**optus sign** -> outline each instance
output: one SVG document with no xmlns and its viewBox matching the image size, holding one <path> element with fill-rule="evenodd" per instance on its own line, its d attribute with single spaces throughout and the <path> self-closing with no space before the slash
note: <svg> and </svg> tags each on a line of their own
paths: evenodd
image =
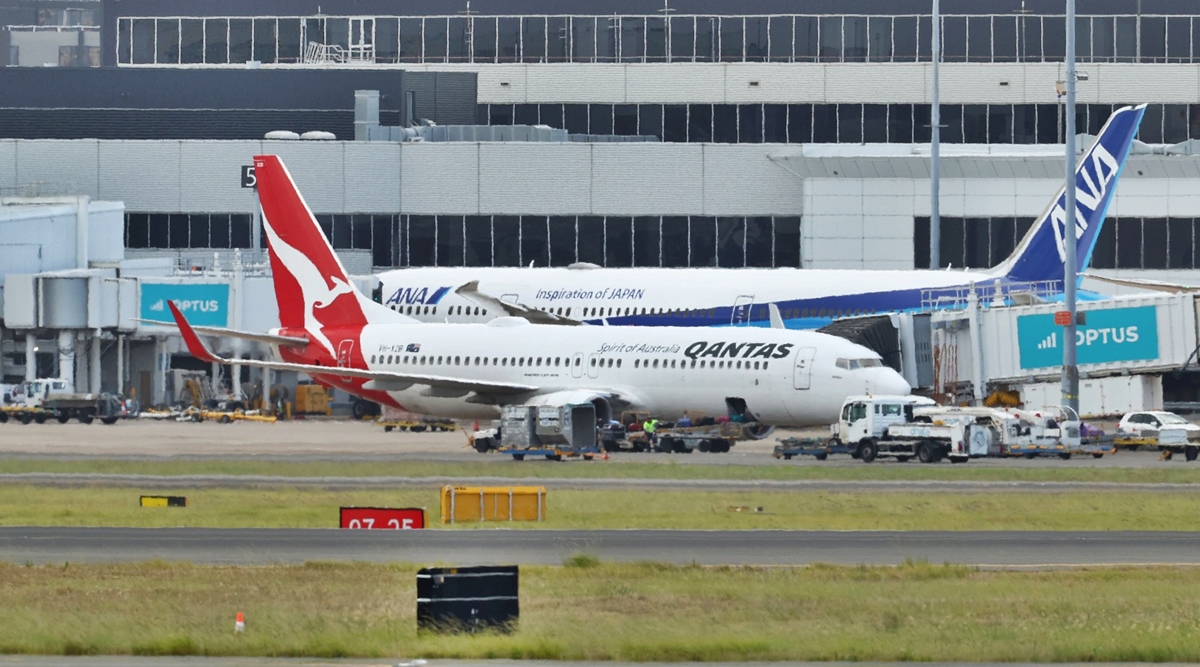
<svg viewBox="0 0 1200 667">
<path fill-rule="evenodd" d="M 145 320 L 166 322 L 173 327 L 173 320 L 167 305 L 167 301 L 173 301 L 191 324 L 202 326 L 228 327 L 229 300 L 230 286 L 224 283 L 158 283 L 142 282 L 140 286 L 140 319 Z"/>
<path fill-rule="evenodd" d="M 1156 307 L 1152 306 L 1091 310 L 1086 311 L 1087 324 L 1077 327 L 1076 336 L 1078 361 L 1079 365 L 1129 361 L 1155 360 L 1159 357 Z M 1062 365 L 1064 327 L 1055 324 L 1053 314 L 1019 316 L 1017 323 L 1021 369 L 1033 369 Z"/>
</svg>

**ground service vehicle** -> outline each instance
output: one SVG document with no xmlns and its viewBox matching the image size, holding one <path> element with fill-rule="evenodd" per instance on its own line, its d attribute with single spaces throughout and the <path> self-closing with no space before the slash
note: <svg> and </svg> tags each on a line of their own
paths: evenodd
<svg viewBox="0 0 1200 667">
<path fill-rule="evenodd" d="M 104 424 L 112 424 L 127 414 L 124 403 L 120 397 L 110 393 L 92 394 L 74 393 L 74 389 L 69 380 L 55 378 L 30 381 L 20 384 L 12 393 L 12 404 L 0 407 L 0 423 L 13 419 L 23 424 L 32 422 L 43 423 L 53 418 L 62 424 L 75 417 L 80 423 L 89 424 L 98 417 Z"/>
<path fill-rule="evenodd" d="M 1119 424 L 1112 444 L 1119 447 L 1153 446 L 1164 452 L 1163 459 L 1170 459 L 1174 453 L 1183 453 L 1187 461 L 1195 461 L 1200 455 L 1200 427 L 1173 413 L 1162 411 L 1144 411 L 1125 414 Z"/>
</svg>

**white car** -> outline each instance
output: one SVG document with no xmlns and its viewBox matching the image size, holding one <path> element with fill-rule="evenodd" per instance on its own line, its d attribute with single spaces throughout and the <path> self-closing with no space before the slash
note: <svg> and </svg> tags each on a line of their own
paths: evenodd
<svg viewBox="0 0 1200 667">
<path fill-rule="evenodd" d="M 1183 439 L 1190 440 L 1200 438 L 1200 427 L 1173 413 L 1162 411 L 1143 411 L 1127 413 L 1118 424 L 1118 431 L 1122 433 L 1151 436 L 1162 431 L 1168 431 L 1184 436 Z"/>
</svg>

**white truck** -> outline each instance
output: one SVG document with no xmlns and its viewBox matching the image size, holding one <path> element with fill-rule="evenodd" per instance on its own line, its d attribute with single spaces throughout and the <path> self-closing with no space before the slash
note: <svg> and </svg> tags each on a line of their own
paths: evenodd
<svg viewBox="0 0 1200 667">
<path fill-rule="evenodd" d="M 838 422 L 834 427 L 833 447 L 845 444 L 853 456 L 867 463 L 874 461 L 877 457 L 894 457 L 900 462 L 915 457 L 923 463 L 934 463 L 948 456 L 954 463 L 970 459 L 974 445 L 975 455 L 986 455 L 988 440 L 984 428 L 968 419 L 934 420 L 930 418 L 917 418 L 915 411 L 918 407 L 931 407 L 935 405 L 932 400 L 917 396 L 853 396 L 846 399 Z"/>
<path fill-rule="evenodd" d="M 115 394 L 76 394 L 70 380 L 58 378 L 49 378 L 25 382 L 17 386 L 9 398 L 10 402 L 0 407 L 0 424 L 12 419 L 23 424 L 34 422 L 41 424 L 53 418 L 63 424 L 75 417 L 80 423 L 89 424 L 98 417 L 104 424 L 113 424 L 120 418 L 128 416 L 124 402 Z"/>
<path fill-rule="evenodd" d="M 1066 418 L 1059 409 L 1029 410 L 937 406 L 931 400 L 912 396 L 854 396 L 846 399 L 838 424 L 833 426 L 834 435 L 830 449 L 841 447 L 866 463 L 882 456 L 891 456 L 902 462 L 914 457 L 924 463 L 932 463 L 947 458 L 956 463 L 978 457 L 1008 455 L 1054 455 L 1069 459 L 1072 451 L 1081 451 L 1080 421 Z"/>
</svg>

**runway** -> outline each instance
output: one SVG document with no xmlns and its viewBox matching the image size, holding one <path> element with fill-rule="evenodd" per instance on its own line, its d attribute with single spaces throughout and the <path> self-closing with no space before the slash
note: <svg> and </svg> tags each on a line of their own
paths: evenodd
<svg viewBox="0 0 1200 667">
<path fill-rule="evenodd" d="M 1061 566 L 1091 564 L 1200 564 L 1200 532 L 1125 532 L 984 531 L 962 532 L 906 531 L 698 531 L 632 530 L 570 531 L 489 529 L 397 531 L 350 531 L 331 529 L 259 529 L 0 527 L 0 560 L 17 563 L 126 562 L 156 559 L 212 564 L 253 564 L 296 563 L 313 560 L 468 564 L 560 564 L 572 554 L 587 553 L 609 561 L 655 561 L 682 564 L 721 565 L 797 565 L 815 563 L 889 565 L 911 559 L 988 566 Z"/>
</svg>

